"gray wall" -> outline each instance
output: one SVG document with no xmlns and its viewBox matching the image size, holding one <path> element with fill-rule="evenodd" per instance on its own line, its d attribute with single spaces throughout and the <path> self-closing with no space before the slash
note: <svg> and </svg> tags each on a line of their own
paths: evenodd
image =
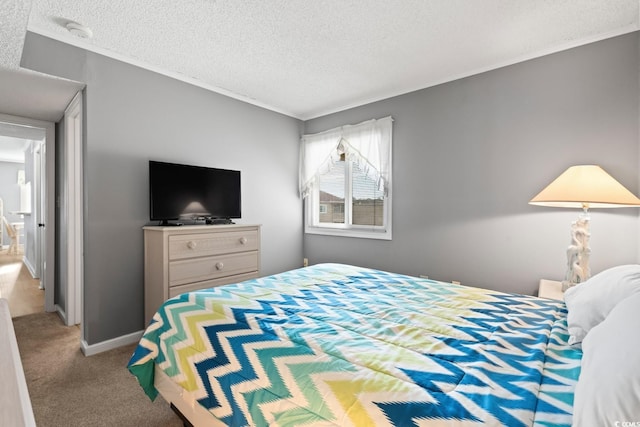
<svg viewBox="0 0 640 427">
<path fill-rule="evenodd" d="M 55 199 L 60 202 L 55 204 L 55 253 L 54 304 L 62 308 L 65 314 L 68 310 L 67 303 L 68 298 L 67 291 L 67 280 L 68 274 L 66 265 L 68 261 L 64 255 L 68 244 L 66 229 L 66 218 L 62 219 L 66 212 L 63 208 L 66 202 L 65 179 L 64 171 L 66 167 L 66 148 L 63 142 L 65 139 L 65 129 L 63 122 L 56 126 L 55 133 Z"/>
<path fill-rule="evenodd" d="M 87 83 L 85 98 L 85 215 L 84 340 L 92 344 L 141 330 L 143 326 L 143 243 L 141 227 L 148 222 L 148 159 L 242 170 L 243 223 L 262 224 L 262 273 L 271 274 L 300 266 L 302 254 L 302 225 L 300 219 L 302 204 L 297 192 L 298 139 L 303 127 L 300 121 L 228 98 L 158 74 L 36 35 L 27 33 L 22 62 L 23 67 Z"/>
<path fill-rule="evenodd" d="M 304 236 L 304 251 L 311 263 L 334 261 L 356 264 L 416 275 L 423 274 L 439 280 L 459 280 L 466 284 L 530 294 L 535 292 L 539 278 L 562 280 L 564 276 L 570 224 L 578 215 L 579 211 L 529 206 L 528 201 L 568 167 L 577 164 L 599 164 L 635 194 L 638 189 L 638 95 L 638 32 L 441 85 L 305 122 L 305 133 L 314 133 L 342 125 L 391 115 L 394 119 L 393 241 L 377 241 L 309 235 Z M 592 269 L 594 273 L 612 265 L 636 262 L 638 247 L 637 211 L 633 209 L 592 210 Z"/>
<path fill-rule="evenodd" d="M 299 121 L 254 107 L 126 64 L 28 33 L 23 56 L 24 67 L 88 83 L 86 92 L 85 215 L 85 338 L 90 345 L 143 328 L 143 254 L 141 229 L 148 219 L 147 159 L 156 159 L 243 170 L 243 223 L 263 223 L 262 272 L 268 274 L 299 266 L 303 252 L 313 262 L 346 262 L 412 274 L 426 274 L 434 278 L 509 291 L 533 293 L 540 278 L 561 279 L 565 268 L 565 249 L 569 242 L 569 224 L 577 217 L 578 211 L 528 206 L 527 201 L 571 164 L 598 163 L 636 194 L 638 187 L 638 93 L 638 33 L 627 35 L 305 122 L 307 134 L 388 114 L 394 116 L 394 229 L 392 242 L 306 235 L 302 244 L 301 203 L 296 194 L 298 138 L 303 126 Z M 592 271 L 636 260 L 639 236 L 637 213 L 634 209 L 592 211 Z"/>
</svg>

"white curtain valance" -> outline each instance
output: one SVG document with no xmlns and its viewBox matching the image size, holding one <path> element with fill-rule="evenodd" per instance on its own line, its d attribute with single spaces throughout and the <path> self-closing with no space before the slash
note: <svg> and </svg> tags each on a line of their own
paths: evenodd
<svg viewBox="0 0 640 427">
<path fill-rule="evenodd" d="M 323 132 L 309 135 L 303 135 L 301 139 L 299 181 L 300 193 L 304 198 L 308 195 L 316 175 L 328 172 L 332 165 L 339 160 L 342 153 L 348 159 L 356 162 L 364 173 L 371 179 L 378 183 L 379 189 L 387 193 L 391 175 L 392 123 L 392 117 L 366 121 L 355 125 L 348 125 Z"/>
</svg>

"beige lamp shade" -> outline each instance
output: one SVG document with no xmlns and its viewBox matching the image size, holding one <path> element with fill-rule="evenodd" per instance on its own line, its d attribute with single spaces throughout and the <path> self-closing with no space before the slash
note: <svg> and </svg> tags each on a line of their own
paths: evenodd
<svg viewBox="0 0 640 427">
<path fill-rule="evenodd" d="M 567 208 L 607 208 L 640 206 L 640 199 L 618 182 L 600 167 L 595 165 L 578 165 L 569 168 L 545 188 L 528 203 L 534 205 Z"/>
</svg>

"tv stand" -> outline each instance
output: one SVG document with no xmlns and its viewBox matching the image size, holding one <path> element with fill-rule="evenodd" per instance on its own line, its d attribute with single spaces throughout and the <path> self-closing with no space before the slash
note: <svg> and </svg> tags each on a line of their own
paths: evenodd
<svg viewBox="0 0 640 427">
<path fill-rule="evenodd" d="M 211 225 L 223 225 L 234 224 L 234 222 L 230 219 L 212 218 L 208 218 L 210 219 L 206 219 L 206 224 Z"/>
</svg>

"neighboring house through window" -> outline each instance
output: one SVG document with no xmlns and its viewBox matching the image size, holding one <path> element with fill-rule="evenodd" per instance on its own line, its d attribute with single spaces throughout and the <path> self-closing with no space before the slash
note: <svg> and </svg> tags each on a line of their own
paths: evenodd
<svg viewBox="0 0 640 427">
<path fill-rule="evenodd" d="M 305 197 L 305 233 L 322 234 L 383 239 L 391 240 L 391 164 L 392 142 L 392 117 L 372 120 L 355 125 L 345 126 L 317 134 L 302 136 L 301 143 L 300 185 L 301 194 Z"/>
</svg>

